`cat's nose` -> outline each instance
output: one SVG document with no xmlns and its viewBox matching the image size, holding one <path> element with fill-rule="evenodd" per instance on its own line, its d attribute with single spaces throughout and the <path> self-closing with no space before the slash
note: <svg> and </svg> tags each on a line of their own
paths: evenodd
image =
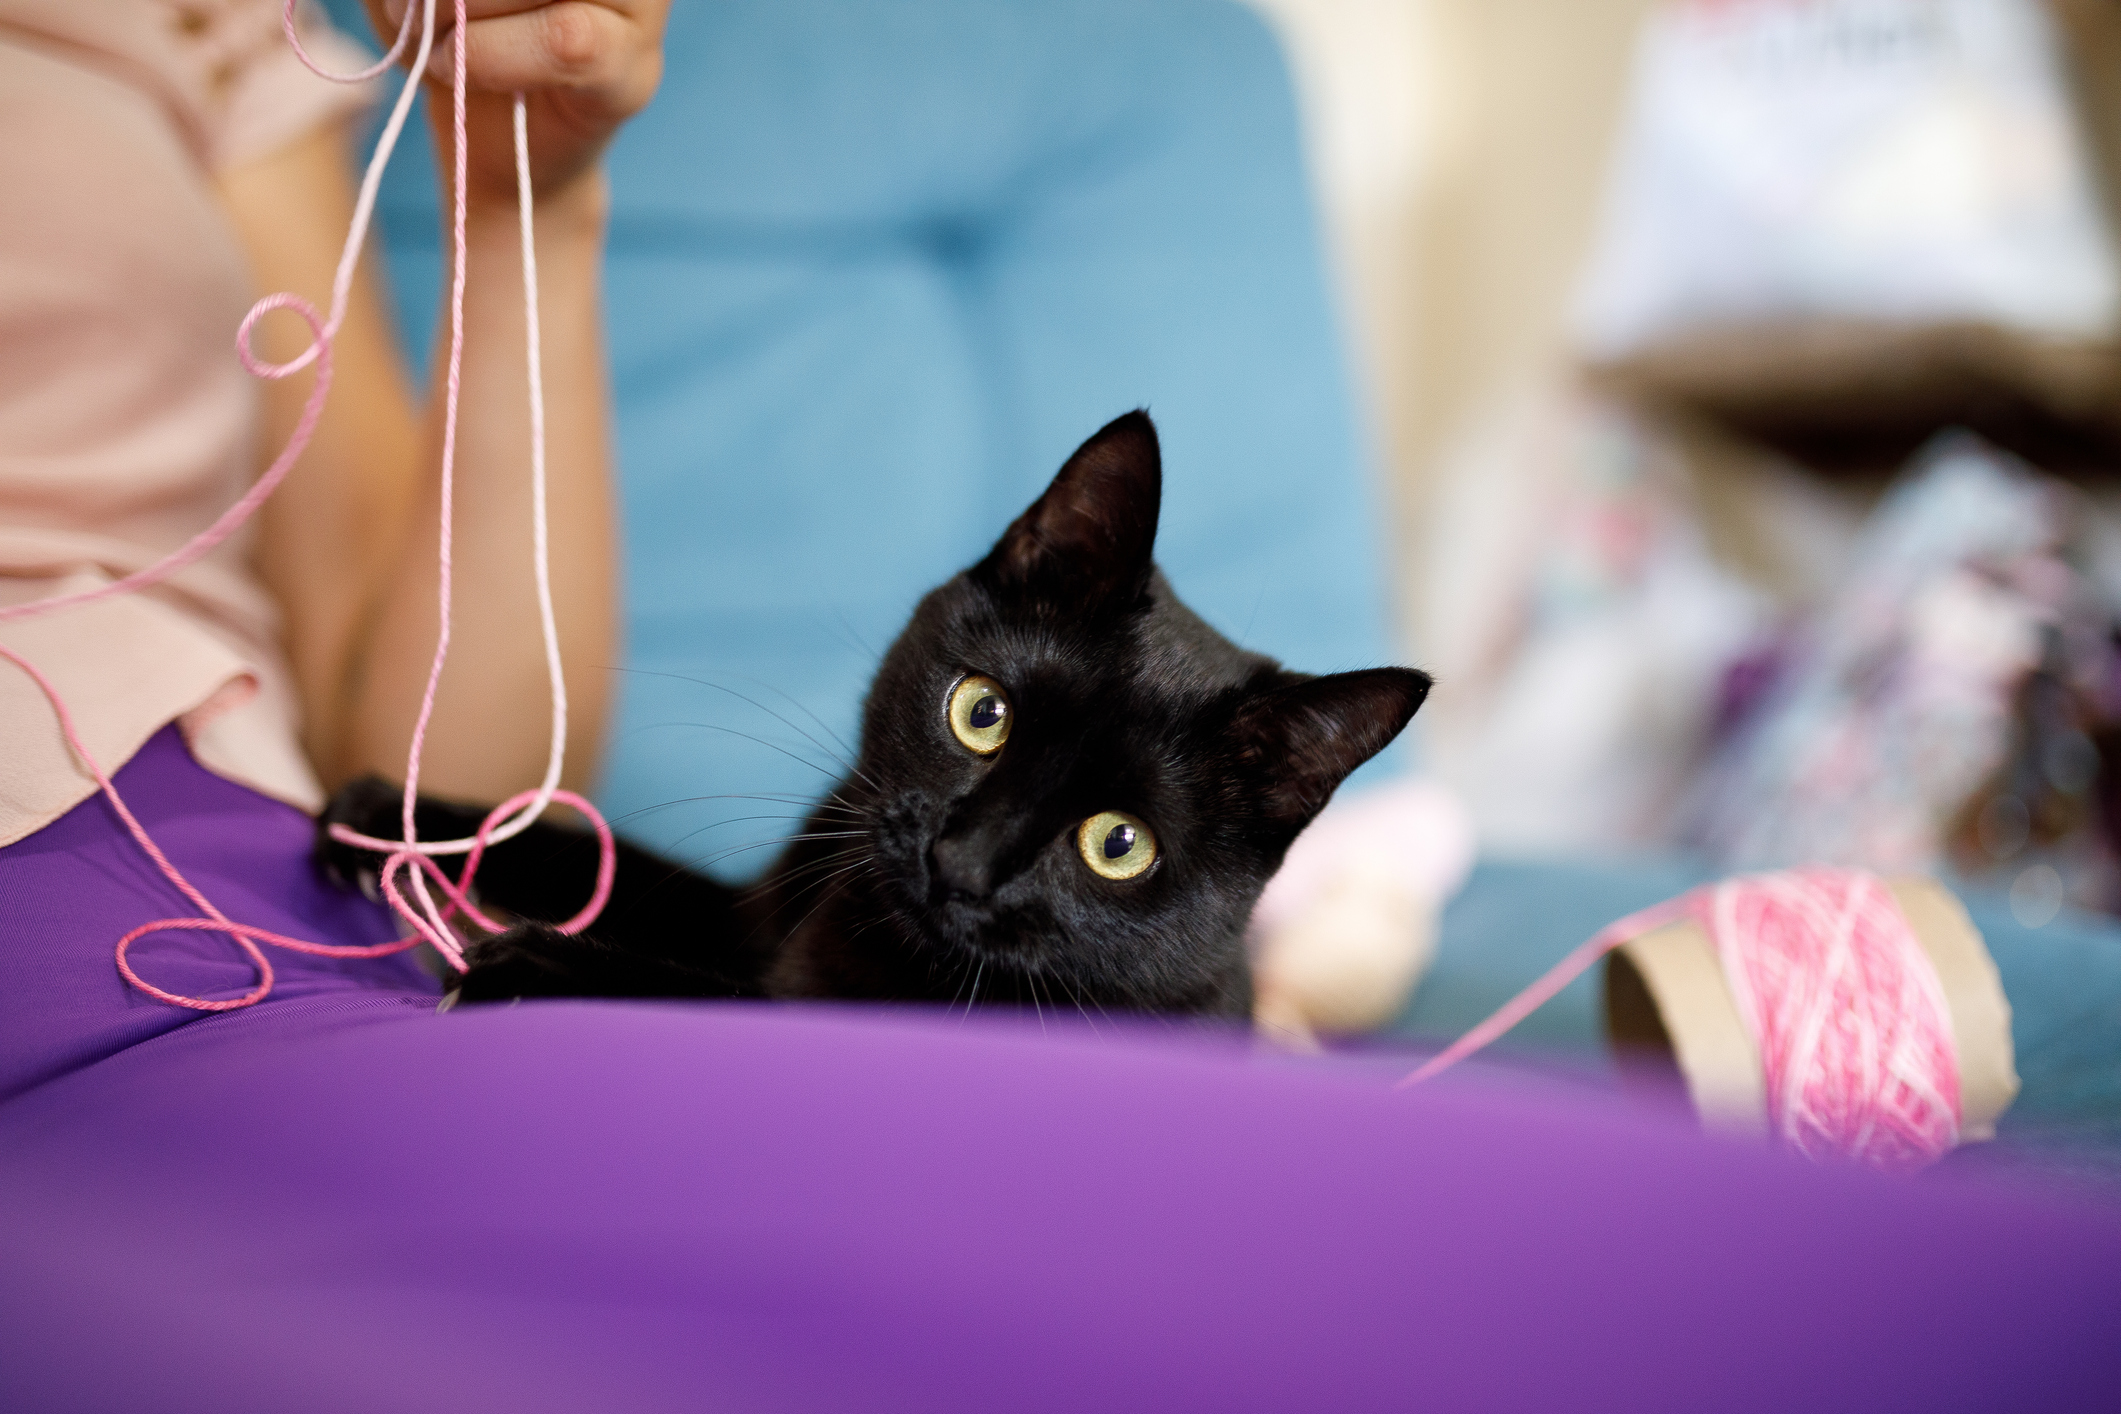
<svg viewBox="0 0 2121 1414">
<path fill-rule="evenodd" d="M 974 838 L 958 835 L 939 838 L 931 850 L 935 878 L 949 895 L 982 901 L 990 894 L 992 886 L 992 854 Z"/>
</svg>

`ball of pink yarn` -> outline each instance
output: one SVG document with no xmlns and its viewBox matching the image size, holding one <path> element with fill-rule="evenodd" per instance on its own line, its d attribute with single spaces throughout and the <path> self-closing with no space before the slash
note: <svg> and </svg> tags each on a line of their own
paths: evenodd
<svg viewBox="0 0 2121 1414">
<path fill-rule="evenodd" d="M 1809 868 L 1728 881 L 1711 888 L 1698 913 L 1716 945 L 1731 992 L 1762 1057 L 1769 1124 L 1774 1135 L 1812 1158 L 1843 1157 L 1884 1169 L 1907 1169 L 1933 1162 L 1956 1144 L 1961 1117 L 1959 1074 L 1949 1008 L 1934 967 L 1886 885 L 1875 876 L 1847 869 Z"/>
<path fill-rule="evenodd" d="M 1884 1169 L 1907 1170 L 1933 1162 L 1957 1144 L 1963 1113 L 1957 1049 L 1948 1004 L 1934 965 L 1884 880 L 1855 869 L 1812 867 L 1721 880 L 1608 925 L 1464 1036 L 1406 1077 L 1402 1086 L 1423 1082 L 1492 1042 L 1618 945 L 1666 924 L 1693 918 L 1709 933 L 1737 1007 L 1761 1057 L 1769 1127 L 1775 1136 L 1813 1159 L 1844 1158 Z"/>
</svg>

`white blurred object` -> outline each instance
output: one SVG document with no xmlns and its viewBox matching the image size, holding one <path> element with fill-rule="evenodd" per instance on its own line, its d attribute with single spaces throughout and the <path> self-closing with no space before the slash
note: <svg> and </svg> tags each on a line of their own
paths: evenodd
<svg viewBox="0 0 2121 1414">
<path fill-rule="evenodd" d="M 1717 563 L 1703 539 L 1685 468 L 1666 440 L 1624 410 L 1563 385 L 1548 385 L 1502 409 L 1448 466 L 1436 512 L 1424 643 L 1433 645 L 1438 685 L 1424 719 L 1435 771 L 1469 803 L 1483 847 L 1514 853 L 1607 852 L 1663 842 L 1692 770 L 1705 752 L 1724 668 L 1749 648 L 1773 619 L 1768 598 Z"/>
<path fill-rule="evenodd" d="M 1399 1013 L 1434 953 L 1441 907 L 1463 883 L 1473 864 L 1474 840 L 1470 817 L 1452 792 L 1430 781 L 1401 781 L 1335 801 L 1298 837 L 1255 908 L 1252 921 L 1257 1021 L 1268 1034 L 1303 1045 L 1314 1032 L 1350 1034 L 1373 1030 Z"/>
<path fill-rule="evenodd" d="M 1573 314 L 1577 344 L 1595 360 L 1623 357 L 1695 328 L 1817 316 L 1907 324 L 1973 320 L 2061 338 L 2113 338 L 2121 321 L 2121 281 L 2047 15 L 2037 0 L 1678 0 L 1651 15 L 1639 40 L 1627 119 L 1601 229 Z"/>
</svg>

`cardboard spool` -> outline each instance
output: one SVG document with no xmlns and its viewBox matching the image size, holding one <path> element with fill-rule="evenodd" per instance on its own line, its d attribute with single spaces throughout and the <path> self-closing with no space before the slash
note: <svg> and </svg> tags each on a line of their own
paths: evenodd
<svg viewBox="0 0 2121 1414">
<path fill-rule="evenodd" d="M 1698 922 L 1688 919 L 1651 930 L 1620 945 L 1607 959 L 1603 995 L 1608 1034 L 1625 1057 L 1665 1057 L 1674 1063 L 1705 1129 L 1765 1139 L 1769 1133 L 1763 1066 L 1756 1044 L 1744 1025 L 1711 938 Z M 1947 1000 L 1960 1071 L 1961 1107 L 1960 1142 L 1992 1139 L 1996 1122 L 2018 1093 L 2008 1005 L 1996 968 L 1979 933 L 1955 896 L 1933 880 L 1912 877 L 1888 880 L 1888 887 L 1934 965 Z"/>
</svg>

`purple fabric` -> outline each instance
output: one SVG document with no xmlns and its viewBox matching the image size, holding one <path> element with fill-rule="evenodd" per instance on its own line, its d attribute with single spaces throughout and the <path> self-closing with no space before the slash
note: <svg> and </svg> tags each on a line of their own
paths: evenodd
<svg viewBox="0 0 2121 1414">
<path fill-rule="evenodd" d="M 1479 1074 L 1399 1093 L 1365 1069 L 1261 1058 L 1234 1041 L 818 1008 L 564 1003 L 435 1014 L 424 979 L 380 968 L 303 969 L 266 1005 L 120 1036 L 121 1000 L 73 1001 L 93 1046 L 39 1021 L 69 1072 L 0 1105 L 0 1405 L 39 1410 L 410 1410 L 1757 1409 L 2111 1409 L 2121 1385 L 2121 1218 L 2040 1195 L 1835 1171 L 1709 1141 L 1608 1099 L 1548 1094 Z M 110 918 L 68 901 L 88 932 L 42 996 L 6 995 L 7 1025 L 107 982 Z M 253 841 L 285 897 L 249 905 L 314 920 L 322 906 L 256 808 L 222 842 Z M 39 889 L 89 868 L 5 851 L 10 934 Z M 134 875 L 87 829 L 73 846 L 135 892 Z M 168 823 L 204 856 L 207 825 L 177 810 Z"/>
<path fill-rule="evenodd" d="M 99 792 L 43 830 L 0 850 L 0 916 L 6 930 L 0 950 L 0 1098 L 201 1019 L 204 1014 L 172 1007 L 132 990 L 115 970 L 112 949 L 123 934 L 152 919 L 195 916 L 197 909 L 156 871 Z M 130 809 L 180 870 L 230 918 L 322 943 L 374 944 L 400 935 L 385 909 L 328 886 L 309 865 L 312 818 L 214 775 L 194 762 L 173 724 L 150 739 L 112 779 Z M 164 990 L 213 1000 L 240 996 L 256 983 L 252 964 L 226 935 L 172 931 L 140 939 L 129 954 L 136 972 Z M 382 959 L 334 961 L 268 947 L 277 979 L 272 1001 L 375 989 L 435 997 L 439 989 L 408 954 Z"/>
</svg>

